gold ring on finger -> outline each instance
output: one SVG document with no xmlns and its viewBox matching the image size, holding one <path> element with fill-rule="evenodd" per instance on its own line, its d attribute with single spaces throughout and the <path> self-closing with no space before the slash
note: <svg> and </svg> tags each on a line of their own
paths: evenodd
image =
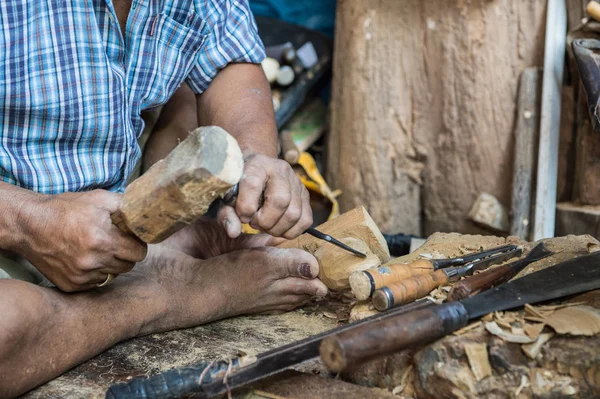
<svg viewBox="0 0 600 399">
<path fill-rule="evenodd" d="M 102 283 L 100 284 L 96 284 L 97 287 L 101 287 L 105 286 L 109 284 L 113 281 L 115 277 L 112 273 L 108 273 L 107 276 L 106 280 Z"/>
</svg>

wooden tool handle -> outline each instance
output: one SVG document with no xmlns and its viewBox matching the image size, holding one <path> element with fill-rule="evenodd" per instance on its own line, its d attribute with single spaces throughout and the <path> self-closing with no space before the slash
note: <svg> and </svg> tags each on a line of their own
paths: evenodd
<svg viewBox="0 0 600 399">
<path fill-rule="evenodd" d="M 448 301 L 457 301 L 465 299 L 483 290 L 500 284 L 509 280 L 512 269 L 509 265 L 504 265 L 486 271 L 458 282 L 453 286 L 448 296 Z"/>
<path fill-rule="evenodd" d="M 358 300 L 364 300 L 368 298 L 378 289 L 409 278 L 420 275 L 429 274 L 434 271 L 433 263 L 429 260 L 424 259 L 420 259 L 409 264 L 384 265 L 377 269 L 369 270 L 351 276 L 350 281 L 351 288 Z"/>
<path fill-rule="evenodd" d="M 291 165 L 296 165 L 299 159 L 300 153 L 294 141 L 290 131 L 285 130 L 281 132 L 280 137 L 281 147 L 284 160 Z"/>
<path fill-rule="evenodd" d="M 129 234 L 134 234 L 128 226 L 125 219 L 125 215 L 120 211 L 122 210 L 118 210 L 111 214 L 111 219 L 113 224 L 119 228 L 122 232 Z"/>
<path fill-rule="evenodd" d="M 320 346 L 320 355 L 322 360 L 329 369 L 334 372 L 341 372 L 350 366 L 354 366 L 379 356 L 386 355 L 417 345 L 422 345 L 433 341 L 464 327 L 468 322 L 468 313 L 459 301 L 438 306 L 433 306 L 397 316 L 386 318 L 380 321 L 366 324 L 324 339 Z"/>
<path fill-rule="evenodd" d="M 598 2 L 594 1 L 590 1 L 587 6 L 586 9 L 587 12 L 590 16 L 591 17 L 597 21 L 600 21 L 600 5 Z"/>
<path fill-rule="evenodd" d="M 395 306 L 412 302 L 416 300 L 424 297 L 436 288 L 449 282 L 449 278 L 443 270 L 439 270 L 435 272 L 425 275 L 419 275 L 392 284 L 376 291 L 373 296 L 373 304 L 378 311 L 383 311 Z"/>
</svg>

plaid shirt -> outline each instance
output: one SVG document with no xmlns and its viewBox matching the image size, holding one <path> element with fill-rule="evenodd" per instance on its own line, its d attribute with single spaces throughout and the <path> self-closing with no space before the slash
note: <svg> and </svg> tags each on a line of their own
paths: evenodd
<svg viewBox="0 0 600 399">
<path fill-rule="evenodd" d="M 111 0 L 0 0 L 0 179 L 31 190 L 51 194 L 100 188 L 120 192 L 141 154 L 137 141 L 144 128 L 141 111 L 164 104 L 185 80 L 197 94 L 204 91 L 220 69 L 232 62 L 260 62 L 264 56 L 264 50 L 246 0 L 134 0 L 130 11 L 124 41 Z"/>
</svg>

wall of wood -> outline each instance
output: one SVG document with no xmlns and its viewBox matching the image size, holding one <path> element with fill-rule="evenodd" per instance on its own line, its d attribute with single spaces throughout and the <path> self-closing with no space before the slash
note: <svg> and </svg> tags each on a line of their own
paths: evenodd
<svg viewBox="0 0 600 399">
<path fill-rule="evenodd" d="M 363 204 L 383 231 L 428 234 L 436 231 L 483 232 L 467 218 L 469 209 L 481 191 L 495 195 L 506 207 L 510 206 L 516 100 L 519 78 L 525 67 L 542 65 L 546 0 L 515 1 L 511 0 L 366 0 L 362 1 L 338 0 L 331 129 L 328 141 L 327 175 L 332 186 L 342 190 L 341 205 L 344 211 Z"/>
</svg>

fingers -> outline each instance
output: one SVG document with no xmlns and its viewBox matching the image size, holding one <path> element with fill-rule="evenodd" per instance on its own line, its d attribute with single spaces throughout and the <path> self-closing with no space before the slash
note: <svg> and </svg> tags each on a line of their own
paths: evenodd
<svg viewBox="0 0 600 399">
<path fill-rule="evenodd" d="M 297 212 L 291 205 L 286 213 L 269 233 L 277 237 L 281 236 L 287 239 L 294 239 L 306 231 L 313 224 L 312 210 L 310 206 L 310 195 L 304 186 L 299 181 L 298 192 L 296 196 L 296 202 L 295 207 L 299 207 L 301 211 Z M 296 215 L 301 215 L 297 219 Z"/>
<path fill-rule="evenodd" d="M 240 236 L 241 232 L 242 225 L 240 219 L 236 213 L 236 211 L 233 207 L 225 205 L 220 208 L 218 212 L 217 217 L 218 222 L 223 228 L 227 233 L 230 238 L 236 238 Z"/>
<path fill-rule="evenodd" d="M 265 189 L 264 198 L 264 203 L 252 221 L 251 225 L 273 235 L 277 235 L 281 234 L 281 225 L 275 228 L 279 221 L 283 218 L 283 226 L 289 225 L 289 220 L 294 220 L 294 222 L 300 218 L 301 209 L 299 201 L 290 183 L 290 179 L 287 176 L 277 175 L 271 175 Z M 271 231 L 280 233 L 274 234 Z"/>
<path fill-rule="evenodd" d="M 241 223 L 249 223 L 254 228 L 274 236 L 292 239 L 303 233 L 312 223 L 312 212 L 310 208 L 310 200 L 308 192 L 294 172 L 290 165 L 283 161 L 258 155 L 247 160 L 244 176 L 239 186 L 239 193 L 235 209 Z M 261 204 L 261 197 L 265 198 Z"/>
<path fill-rule="evenodd" d="M 114 257 L 119 260 L 127 262 L 140 262 L 145 259 L 147 252 L 147 244 L 130 234 L 122 233 L 114 224 L 111 228 L 111 232 Z"/>
<path fill-rule="evenodd" d="M 245 170 L 243 177 L 239 184 L 239 193 L 236 202 L 235 210 L 240 219 L 241 223 L 249 223 L 254 217 L 259 208 L 262 195 L 269 177 L 265 169 L 261 167 L 254 167 L 249 165 L 247 170 Z"/>
<path fill-rule="evenodd" d="M 108 191 L 104 190 L 94 190 L 86 194 L 90 194 L 91 202 L 102 209 L 105 209 L 112 213 L 116 211 L 120 208 L 122 201 L 123 195 Z"/>
</svg>

